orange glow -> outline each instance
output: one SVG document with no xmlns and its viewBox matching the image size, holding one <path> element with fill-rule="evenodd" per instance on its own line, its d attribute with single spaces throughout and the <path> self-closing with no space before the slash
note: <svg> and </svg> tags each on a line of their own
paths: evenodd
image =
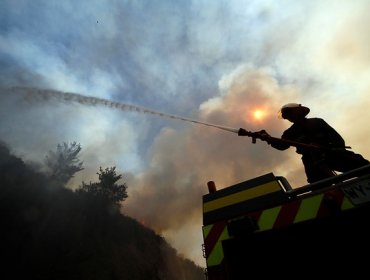
<svg viewBox="0 0 370 280">
<path fill-rule="evenodd" d="M 263 118 L 266 114 L 266 112 L 260 109 L 257 109 L 253 112 L 253 116 L 255 120 L 262 120 Z"/>
</svg>

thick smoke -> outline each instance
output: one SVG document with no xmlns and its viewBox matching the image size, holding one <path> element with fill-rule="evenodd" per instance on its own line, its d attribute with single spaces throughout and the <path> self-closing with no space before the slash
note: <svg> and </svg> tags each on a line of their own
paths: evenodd
<svg viewBox="0 0 370 280">
<path fill-rule="evenodd" d="M 253 145 L 250 138 L 240 137 L 233 134 L 209 128 L 192 126 L 183 131 L 178 131 L 168 128 L 163 129 L 155 140 L 150 153 L 150 164 L 147 170 L 131 182 L 135 187 L 127 204 L 126 210 L 130 215 L 134 215 L 137 219 L 163 233 L 171 235 L 173 231 L 184 232 L 190 232 L 195 230 L 192 225 L 196 224 L 200 225 L 202 212 L 201 197 L 208 192 L 206 185 L 209 180 L 215 181 L 218 189 L 271 172 L 277 175 L 284 175 L 291 179 L 295 179 L 297 170 L 302 171 L 301 165 L 291 166 L 290 157 L 295 155 L 294 150 L 284 153 L 273 149 L 265 143 L 259 142 Z M 222 120 L 234 127 L 242 127 L 252 130 L 258 130 L 265 129 L 275 135 L 281 132 L 286 124 L 277 118 L 276 108 L 283 102 L 297 99 L 297 93 L 291 89 L 285 89 L 279 86 L 275 78 L 266 70 L 257 70 L 244 66 L 239 68 L 233 73 L 221 80 L 223 95 L 204 103 L 199 111 L 199 117 L 206 122 L 218 122 Z M 253 119 L 250 113 L 257 108 L 262 108 L 268 112 L 267 118 L 260 122 Z M 183 250 L 193 250 L 185 241 L 180 245 Z"/>
<path fill-rule="evenodd" d="M 370 23 L 367 15 L 370 5 L 368 0 L 348 1 L 326 0 L 277 2 L 268 0 L 254 1 L 233 0 L 223 1 L 116 1 L 108 4 L 98 1 L 37 1 L 29 2 L 4 0 L 0 5 L 0 84 L 0 137 L 19 155 L 28 160 L 42 162 L 48 150 L 54 149 L 58 143 L 73 141 L 81 143 L 85 170 L 76 175 L 70 186 L 74 187 L 84 181 L 95 181 L 99 166 L 114 166 L 127 177 L 129 197 L 122 209 L 169 238 L 181 252 L 203 264 L 201 256 L 201 196 L 207 192 L 206 182 L 213 179 L 220 188 L 269 172 L 287 177 L 294 187 L 306 183 L 300 160 L 292 148 L 284 152 L 274 150 L 265 143 L 252 144 L 248 138 L 214 128 L 152 115 L 146 115 L 98 106 L 85 106 L 78 102 L 68 103 L 52 100 L 31 103 L 2 89 L 22 86 L 68 92 L 142 106 L 151 110 L 233 128 L 242 127 L 252 131 L 263 129 L 278 137 L 289 124 L 275 118 L 282 103 L 299 102 L 311 108 L 310 116 L 323 117 L 344 136 L 348 145 L 369 159 L 368 134 L 370 75 L 369 61 Z M 269 113 L 261 121 L 254 120 L 251 114 L 257 107 Z"/>
</svg>

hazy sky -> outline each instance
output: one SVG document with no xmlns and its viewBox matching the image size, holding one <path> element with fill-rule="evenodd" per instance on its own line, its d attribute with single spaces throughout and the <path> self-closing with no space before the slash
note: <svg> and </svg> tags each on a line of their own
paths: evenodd
<svg viewBox="0 0 370 280">
<path fill-rule="evenodd" d="M 25 86 L 32 92 L 36 88 L 49 89 L 105 98 L 211 123 L 254 131 L 264 129 L 277 138 L 290 124 L 286 121 L 277 119 L 277 112 L 283 104 L 291 102 L 301 103 L 311 108 L 310 116 L 323 118 L 345 137 L 346 144 L 369 159 L 370 148 L 367 144 L 370 133 L 370 96 L 370 0 L 313 0 L 309 1 L 237 0 L 176 0 L 119 0 L 111 1 L 89 0 L 74 1 L 62 0 L 1 0 L 0 5 L 0 138 L 11 146 L 14 152 L 26 160 L 41 163 L 49 150 L 54 150 L 58 143 L 76 141 L 82 145 L 81 158 L 84 162 L 85 170 L 77 174 L 69 185 L 76 188 L 83 181 L 96 181 L 99 167 L 117 166 L 117 171 L 123 174 L 128 187 L 129 198 L 124 203 L 123 211 L 163 235 L 183 255 L 205 267 L 205 262 L 202 256 L 202 196 L 208 192 L 206 184 L 211 179 L 221 188 L 271 172 L 287 178 L 294 187 L 307 184 L 300 159 L 293 149 L 278 151 L 261 142 L 253 145 L 250 139 L 222 130 L 145 114 L 68 103 L 27 101 L 8 87 Z M 256 119 L 253 114 L 259 108 L 266 113 L 261 119 Z"/>
</svg>

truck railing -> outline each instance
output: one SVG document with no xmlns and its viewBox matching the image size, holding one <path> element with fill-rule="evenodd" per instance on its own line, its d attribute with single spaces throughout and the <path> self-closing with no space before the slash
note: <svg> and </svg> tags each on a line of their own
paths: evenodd
<svg viewBox="0 0 370 280">
<path fill-rule="evenodd" d="M 290 188 L 292 189 L 286 191 L 287 194 L 292 197 L 301 195 L 305 193 L 310 193 L 318 190 L 322 191 L 326 189 L 334 187 L 336 184 L 351 180 L 354 180 L 359 177 L 362 176 L 369 174 L 370 176 L 370 164 L 365 166 L 364 166 L 341 174 L 312 183 L 303 186 L 298 188 Z"/>
</svg>

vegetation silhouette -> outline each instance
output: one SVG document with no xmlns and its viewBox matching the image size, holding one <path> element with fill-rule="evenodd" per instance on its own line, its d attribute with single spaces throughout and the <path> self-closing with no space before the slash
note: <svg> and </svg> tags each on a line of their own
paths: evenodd
<svg viewBox="0 0 370 280">
<path fill-rule="evenodd" d="M 122 214 L 117 206 L 118 198 L 110 200 L 103 196 L 84 191 L 73 191 L 64 187 L 63 183 L 51 179 L 46 175 L 35 171 L 21 159 L 13 155 L 5 144 L 0 143 L 0 217 L 1 221 L 0 242 L 0 249 L 4 257 L 1 265 L 2 279 L 83 279 L 95 280 L 128 279 L 158 280 L 177 279 L 204 279 L 204 269 L 196 265 L 191 261 L 182 257 L 160 236 L 134 219 Z M 104 177 L 107 173 L 115 183 L 120 176 L 116 174 L 114 168 L 100 169 L 100 175 Z"/>
<path fill-rule="evenodd" d="M 49 151 L 49 152 L 45 159 L 45 164 L 50 178 L 63 184 L 67 183 L 73 176 L 77 172 L 83 170 L 83 162 L 79 158 L 79 153 L 82 149 L 80 144 L 75 142 L 68 143 L 64 142 L 62 144 L 58 144 L 56 151 Z"/>
<path fill-rule="evenodd" d="M 97 174 L 99 177 L 99 182 L 86 184 L 84 181 L 77 191 L 77 192 L 82 193 L 86 193 L 90 194 L 94 196 L 99 196 L 103 199 L 106 199 L 113 204 L 117 206 L 122 202 L 128 197 L 127 192 L 127 187 L 126 183 L 122 184 L 117 184 L 117 181 L 121 179 L 123 175 L 117 175 L 115 170 L 116 168 L 114 165 L 114 167 L 107 168 L 103 171 L 102 166 Z"/>
</svg>

